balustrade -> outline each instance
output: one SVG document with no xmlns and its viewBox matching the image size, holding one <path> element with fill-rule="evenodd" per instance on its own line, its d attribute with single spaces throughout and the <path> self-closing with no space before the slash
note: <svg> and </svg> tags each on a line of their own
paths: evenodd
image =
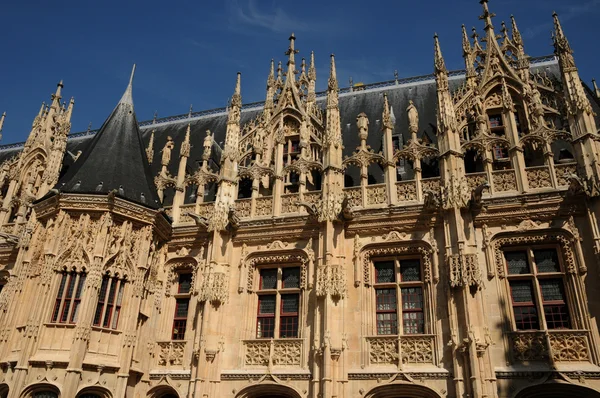
<svg viewBox="0 0 600 398">
<path fill-rule="evenodd" d="M 376 205 L 383 204 L 387 203 L 387 190 L 385 184 L 378 184 L 376 185 L 371 185 L 366 187 L 367 205 Z"/>
<path fill-rule="evenodd" d="M 405 181 L 397 182 L 396 185 L 397 193 L 397 197 L 399 202 L 408 201 L 417 201 L 417 186 L 415 180 Z"/>
<path fill-rule="evenodd" d="M 297 193 L 292 193 L 290 194 L 283 194 L 281 198 L 281 204 L 282 208 L 281 212 L 284 214 L 289 213 L 295 213 L 299 212 L 299 208 L 298 203 L 300 200 L 300 195 Z"/>
<path fill-rule="evenodd" d="M 270 196 L 266 197 L 262 197 L 256 198 L 256 201 L 255 216 L 271 216 L 273 213 L 273 198 Z"/>
<path fill-rule="evenodd" d="M 531 189 L 539 189 L 548 188 L 552 187 L 552 181 L 549 167 L 545 165 L 544 166 L 530 167 L 525 168 L 526 175 L 530 190 Z"/>
<path fill-rule="evenodd" d="M 572 162 L 574 163 L 569 163 L 557 164 L 554 166 L 559 187 L 564 187 L 569 185 L 569 181 L 568 176 L 576 174 L 577 166 L 577 162 Z"/>
<path fill-rule="evenodd" d="M 508 170 L 500 170 L 492 171 L 492 180 L 494 191 L 495 193 L 508 192 L 514 192 L 518 191 L 516 176 L 515 172 L 512 168 Z"/>
<path fill-rule="evenodd" d="M 156 343 L 156 350 L 157 365 L 161 367 L 166 367 L 175 366 L 179 367 L 183 365 L 183 361 L 186 345 L 186 341 L 163 341 Z"/>
</svg>

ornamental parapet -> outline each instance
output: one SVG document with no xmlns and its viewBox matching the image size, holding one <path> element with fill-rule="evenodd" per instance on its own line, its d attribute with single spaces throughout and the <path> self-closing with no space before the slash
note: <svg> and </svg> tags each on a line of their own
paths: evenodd
<svg viewBox="0 0 600 398">
<path fill-rule="evenodd" d="M 305 367 L 304 350 L 304 339 L 285 339 L 276 339 L 264 340 L 260 339 L 250 340 L 243 340 L 243 347 L 244 351 L 243 358 L 243 367 L 265 367 L 269 366 L 284 367 Z"/>
<path fill-rule="evenodd" d="M 590 347 L 590 338 L 589 331 L 585 330 L 554 330 L 552 331 L 521 331 L 509 333 L 509 341 L 513 362 L 535 362 L 551 360 L 553 362 L 591 362 Z"/>
<path fill-rule="evenodd" d="M 393 365 L 400 366 L 406 364 L 430 364 L 435 365 L 437 361 L 435 351 L 435 335 L 423 334 L 425 335 L 383 336 L 370 336 L 366 337 L 366 345 L 368 352 L 368 365 Z"/>
</svg>

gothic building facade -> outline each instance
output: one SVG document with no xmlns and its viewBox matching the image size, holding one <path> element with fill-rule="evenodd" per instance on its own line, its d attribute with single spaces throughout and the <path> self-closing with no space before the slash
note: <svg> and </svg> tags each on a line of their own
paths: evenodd
<svg viewBox="0 0 600 398">
<path fill-rule="evenodd" d="M 434 39 L 434 71 L 432 75 L 339 89 L 333 55 L 325 93 L 317 93 L 314 55 L 299 61 L 292 34 L 285 64 L 271 62 L 265 102 L 242 105 L 240 74 L 227 108 L 137 123 L 133 105 L 132 78 L 122 98 L 99 130 L 69 135 L 74 102 L 62 103 L 62 83 L 48 105 L 42 105 L 26 143 L 0 147 L 0 398 L 198 398 L 319 397 L 323 398 L 446 397 L 600 397 L 600 220 L 600 172 L 599 93 L 581 82 L 567 38 L 554 14 L 554 56 L 529 58 L 516 22 L 495 26 L 486 0 L 482 0 L 483 35 L 463 33 L 464 71 L 447 71 L 437 35 Z"/>
</svg>

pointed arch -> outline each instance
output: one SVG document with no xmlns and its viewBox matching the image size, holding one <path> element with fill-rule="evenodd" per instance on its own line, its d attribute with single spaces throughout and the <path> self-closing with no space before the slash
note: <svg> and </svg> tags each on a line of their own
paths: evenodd
<svg viewBox="0 0 600 398">
<path fill-rule="evenodd" d="M 20 395 L 20 398 L 35 398 L 37 393 L 41 398 L 42 397 L 41 393 L 54 394 L 57 398 L 61 396 L 61 391 L 56 385 L 45 382 L 46 383 L 38 383 L 25 387 Z M 48 398 L 52 397 L 52 395 L 47 395 Z"/>
<path fill-rule="evenodd" d="M 272 382 L 267 382 L 256 385 L 248 386 L 241 389 L 235 397 L 236 398 L 259 398 L 263 397 L 265 398 L 269 397 L 276 398 L 302 398 L 302 395 L 297 390 L 290 386 L 285 386 Z"/>
<path fill-rule="evenodd" d="M 564 382 L 550 382 L 539 385 L 529 386 L 522 389 L 515 394 L 513 398 L 559 398 L 568 397 L 591 398 L 600 398 L 600 392 L 587 387 Z"/>
<path fill-rule="evenodd" d="M 369 391 L 365 396 L 365 398 L 396 398 L 400 397 L 405 398 L 442 398 L 439 394 L 433 390 L 427 387 L 419 385 L 404 382 L 400 382 L 377 387 L 376 387 Z"/>
<path fill-rule="evenodd" d="M 84 387 L 80 389 L 76 396 L 78 398 L 113 398 L 112 393 L 108 389 L 98 386 L 87 386 L 89 387 Z"/>
<path fill-rule="evenodd" d="M 7 397 L 9 392 L 9 388 L 8 384 L 0 384 L 0 398 L 5 398 Z"/>
<path fill-rule="evenodd" d="M 149 390 L 147 394 L 147 398 L 172 398 L 170 397 L 180 398 L 181 396 L 176 389 L 167 384 L 162 384 L 154 387 Z"/>
</svg>

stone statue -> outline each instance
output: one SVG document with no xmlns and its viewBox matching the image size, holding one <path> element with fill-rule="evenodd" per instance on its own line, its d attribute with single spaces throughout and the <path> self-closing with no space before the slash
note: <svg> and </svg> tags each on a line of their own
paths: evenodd
<svg viewBox="0 0 600 398">
<path fill-rule="evenodd" d="M 164 166 L 168 166 L 169 163 L 171 158 L 171 151 L 173 150 L 174 146 L 174 142 L 171 136 L 167 136 L 167 141 L 163 149 L 162 150 L 162 160 L 161 164 Z"/>
<path fill-rule="evenodd" d="M 412 134 L 417 132 L 419 127 L 419 117 L 418 112 L 412 100 L 409 101 L 409 107 L 408 105 L 407 110 L 409 125 L 409 130 Z"/>
<path fill-rule="evenodd" d="M 203 152 L 203 160 L 208 160 L 210 157 L 213 138 L 211 133 L 210 130 L 206 130 L 206 135 L 203 144 L 204 151 Z"/>
</svg>

